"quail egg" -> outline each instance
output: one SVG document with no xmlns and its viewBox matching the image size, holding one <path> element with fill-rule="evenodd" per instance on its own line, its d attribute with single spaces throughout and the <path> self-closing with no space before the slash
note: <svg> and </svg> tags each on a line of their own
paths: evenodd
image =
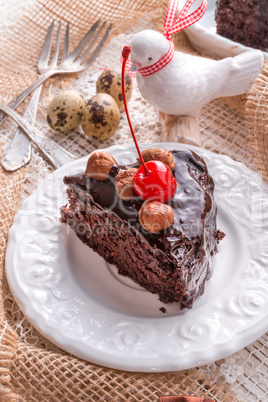
<svg viewBox="0 0 268 402">
<path fill-rule="evenodd" d="M 98 78 L 96 85 L 96 93 L 106 93 L 112 96 L 115 100 L 118 106 L 120 111 L 124 109 L 123 97 L 122 93 L 121 74 L 120 72 L 113 69 L 108 68 L 102 72 Z M 125 87 L 126 101 L 128 102 L 131 96 L 132 92 L 132 80 L 129 74 L 125 72 Z"/>
<path fill-rule="evenodd" d="M 52 129 L 57 130 L 64 132 L 71 130 L 76 129 L 80 123 L 82 115 L 83 110 L 85 109 L 86 103 L 85 99 L 81 96 L 79 92 L 74 90 L 63 90 L 56 95 L 53 99 L 49 105 L 47 112 L 47 121 L 49 125 Z"/>
<path fill-rule="evenodd" d="M 105 140 L 112 136 L 116 131 L 118 127 L 120 115 L 119 109 L 114 99 L 109 95 L 105 93 L 100 93 L 90 98 L 88 101 L 82 116 L 81 125 L 85 133 L 90 137 L 94 139 L 101 140 Z"/>
</svg>

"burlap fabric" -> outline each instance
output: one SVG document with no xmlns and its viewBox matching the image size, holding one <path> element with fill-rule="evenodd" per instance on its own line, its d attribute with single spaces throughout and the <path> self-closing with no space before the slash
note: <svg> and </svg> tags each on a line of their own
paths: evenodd
<svg viewBox="0 0 268 402">
<path fill-rule="evenodd" d="M 232 384 L 240 385 L 259 366 L 249 359 L 258 352 L 267 358 L 267 339 L 263 338 L 229 361 L 233 365 L 232 378 L 228 370 L 228 361 L 222 361 L 208 367 L 173 373 L 131 373 L 100 367 L 72 356 L 62 351 L 40 335 L 25 318 L 16 304 L 7 284 L 4 272 L 4 260 L 8 231 L 22 199 L 29 195 L 52 168 L 34 148 L 32 161 L 27 168 L 11 174 L 0 170 L 0 246 L 0 397 L 0 401 L 99 401 L 158 401 L 161 395 L 193 395 L 223 401 L 235 401 L 238 390 Z M 71 22 L 72 31 L 70 47 L 72 48 L 85 33 L 92 22 L 101 17 L 115 24 L 109 44 L 87 73 L 78 78 L 52 79 L 45 86 L 39 108 L 37 126 L 47 131 L 44 115 L 47 103 L 55 91 L 68 85 L 81 91 L 87 98 L 93 95 L 96 76 L 99 72 L 99 67 L 109 66 L 118 59 L 118 50 L 136 30 L 151 27 L 161 30 L 168 1 L 152 0 L 146 1 L 106 0 L 79 1 L 39 0 L 12 28 L 1 41 L 0 52 L 0 91 L 2 99 L 9 100 L 37 78 L 36 65 L 46 30 L 52 19 Z M 259 167 L 263 176 L 267 175 L 267 140 L 265 136 L 268 130 L 267 109 L 267 88 L 268 74 L 266 65 L 255 85 L 247 96 L 224 100 L 236 110 L 217 100 L 204 109 L 201 119 L 201 127 L 203 146 L 213 151 L 226 154 L 246 164 L 255 171 Z M 161 131 L 157 121 L 157 112 L 141 100 L 138 90 L 134 88 L 133 99 L 130 104 L 130 112 L 137 123 L 135 128 L 140 142 L 161 141 Z M 78 131 L 65 136 L 49 132 L 47 134 L 72 151 L 77 157 L 85 155 L 95 149 L 96 145 Z M 118 131 L 113 138 L 98 146 L 103 147 L 131 141 L 124 116 Z M 1 129 L 1 145 L 7 146 L 14 132 L 14 124 L 8 120 Z M 186 51 L 193 52 L 184 33 L 174 36 L 176 47 Z M 243 395 L 256 395 L 243 386 Z M 261 379 L 265 385 L 267 377 L 265 370 Z M 250 144 L 255 145 L 255 151 L 251 152 Z M 27 101 L 18 110 L 23 110 Z"/>
<path fill-rule="evenodd" d="M 247 95 L 245 110 L 248 126 L 252 134 L 252 146 L 256 153 L 256 160 L 258 167 L 263 173 L 263 177 L 268 181 L 268 62 L 266 61 L 262 72 Z"/>
</svg>

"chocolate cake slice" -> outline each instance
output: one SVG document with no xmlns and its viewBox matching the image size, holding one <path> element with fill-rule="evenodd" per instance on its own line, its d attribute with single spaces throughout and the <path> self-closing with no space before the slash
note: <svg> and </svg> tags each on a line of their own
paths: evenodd
<svg viewBox="0 0 268 402">
<path fill-rule="evenodd" d="M 217 0 L 216 17 L 216 23 L 217 33 L 227 38 L 250 47 L 253 47 L 262 50 L 268 50 L 268 0 Z"/>
<path fill-rule="evenodd" d="M 150 233 L 142 227 L 139 218 L 139 211 L 144 201 L 137 196 L 127 201 L 122 200 L 118 195 L 115 186 L 115 178 L 118 173 L 129 168 L 139 167 L 138 163 L 128 166 L 115 165 L 110 169 L 108 180 L 100 181 L 89 177 L 83 173 L 73 176 L 64 177 L 64 182 L 67 186 L 68 204 L 61 208 L 61 222 L 67 223 L 75 232 L 80 239 L 100 255 L 108 262 L 116 265 L 120 274 L 127 276 L 150 292 L 158 294 L 160 301 L 165 303 L 180 302 L 181 309 L 191 308 L 195 299 L 204 292 L 205 283 L 212 275 L 211 257 L 217 252 L 217 243 L 222 235 L 216 228 L 216 206 L 213 195 L 214 185 L 213 180 L 209 174 L 204 160 L 195 153 L 189 150 L 171 150 L 175 164 L 173 174 L 177 182 L 176 192 L 172 199 L 167 203 L 172 209 L 174 213 L 174 221 L 171 226 L 156 233 Z"/>
</svg>

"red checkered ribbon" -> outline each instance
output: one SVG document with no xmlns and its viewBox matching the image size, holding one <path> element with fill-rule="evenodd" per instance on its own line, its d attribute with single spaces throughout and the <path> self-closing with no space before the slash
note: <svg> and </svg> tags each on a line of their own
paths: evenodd
<svg viewBox="0 0 268 402">
<path fill-rule="evenodd" d="M 174 46 L 173 42 L 170 41 L 169 44 L 169 49 L 167 53 L 155 63 L 150 66 L 147 66 L 138 70 L 141 75 L 144 76 L 148 76 L 155 73 L 163 68 L 173 59 L 174 53 Z"/>
<path fill-rule="evenodd" d="M 189 15 L 186 15 L 192 5 L 196 0 L 187 0 L 177 18 L 176 19 L 176 14 L 179 4 L 179 0 L 170 0 L 169 3 L 164 25 L 164 31 L 163 35 L 169 40 L 171 40 L 171 35 L 179 31 L 188 27 L 198 21 L 204 14 L 207 8 L 207 0 L 203 0 L 200 6 L 194 12 Z"/>
<path fill-rule="evenodd" d="M 165 67 L 173 59 L 174 53 L 174 45 L 171 41 L 171 35 L 184 29 L 188 27 L 198 21 L 204 14 L 207 8 L 207 0 L 203 0 L 200 6 L 195 11 L 188 15 L 186 15 L 192 5 L 196 0 L 187 0 L 177 18 L 176 19 L 176 15 L 179 3 L 179 0 L 170 0 L 169 3 L 164 24 L 164 30 L 163 34 L 170 42 L 169 50 L 164 56 L 151 66 L 147 66 L 139 69 L 139 73 L 143 76 L 147 76 L 151 75 Z M 135 76 L 135 72 L 131 72 L 131 61 L 128 60 L 126 64 L 126 68 L 132 76 Z"/>
</svg>

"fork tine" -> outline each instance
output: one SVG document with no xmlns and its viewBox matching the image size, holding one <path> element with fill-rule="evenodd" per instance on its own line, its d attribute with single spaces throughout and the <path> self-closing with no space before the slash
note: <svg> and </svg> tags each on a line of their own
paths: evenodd
<svg viewBox="0 0 268 402">
<path fill-rule="evenodd" d="M 50 55 L 52 43 L 52 39 L 54 26 L 54 19 L 48 29 L 46 37 L 43 45 L 42 50 L 38 63 L 37 67 L 38 69 L 47 66 Z"/>
<path fill-rule="evenodd" d="M 106 23 L 106 20 L 99 29 L 94 37 L 90 43 L 87 48 L 84 52 L 76 61 L 79 65 L 80 64 L 85 60 L 85 58 L 96 42 L 98 38 Z"/>
<path fill-rule="evenodd" d="M 65 34 L 63 48 L 61 60 L 61 62 L 65 61 L 67 59 L 69 50 L 69 22 L 67 22 L 67 24 Z"/>
<path fill-rule="evenodd" d="M 89 66 L 95 59 L 100 51 L 106 40 L 111 30 L 113 24 L 111 23 L 107 29 L 100 42 L 97 47 L 96 47 L 91 55 L 87 61 L 82 65 L 83 69 Z"/>
<path fill-rule="evenodd" d="M 84 48 L 96 30 L 100 22 L 100 20 L 97 21 L 97 22 L 93 24 L 93 25 L 87 33 L 82 39 L 77 46 L 69 56 L 70 59 L 75 60 L 76 58 Z"/>
<path fill-rule="evenodd" d="M 59 51 L 60 45 L 61 27 L 61 22 L 59 22 L 57 34 L 55 46 L 53 55 L 51 61 L 51 67 L 55 67 L 57 64 Z"/>
</svg>

